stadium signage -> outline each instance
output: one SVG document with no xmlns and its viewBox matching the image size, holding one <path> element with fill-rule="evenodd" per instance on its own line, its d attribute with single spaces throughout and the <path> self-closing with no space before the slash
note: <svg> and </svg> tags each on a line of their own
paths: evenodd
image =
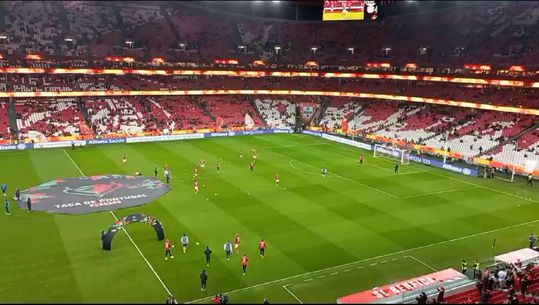
<svg viewBox="0 0 539 305">
<path fill-rule="evenodd" d="M 305 134 L 321 137 L 322 137 L 322 132 L 315 131 L 309 130 L 302 130 L 302 133 Z"/>
<path fill-rule="evenodd" d="M 328 140 L 340 143 L 349 145 L 367 150 L 372 150 L 372 146 L 369 144 L 351 140 L 344 138 L 323 133 L 322 133 L 321 137 Z"/>
<path fill-rule="evenodd" d="M 211 133 L 207 134 L 207 137 L 225 137 L 229 136 L 229 133 L 227 132 L 219 132 L 215 133 Z"/>
<path fill-rule="evenodd" d="M 478 176 L 479 173 L 477 169 L 473 169 L 462 166 L 451 164 L 445 163 L 442 161 L 434 159 L 424 157 L 413 154 L 410 154 L 408 157 L 410 161 L 415 161 L 413 162 L 421 163 L 435 167 L 440 168 L 468 176 Z"/>
<path fill-rule="evenodd" d="M 373 289 L 342 297 L 337 300 L 338 304 L 378 303 L 404 303 L 406 298 L 412 298 L 423 291 L 430 293 L 435 292 L 437 287 L 451 285 L 464 284 L 471 281 L 463 274 L 453 269 L 447 269 L 441 271 L 418 277 L 400 282 L 373 288 Z"/>
<path fill-rule="evenodd" d="M 57 142 L 49 142 L 35 143 L 34 146 L 35 149 L 50 148 L 70 147 L 73 143 L 78 146 L 87 144 L 86 143 L 85 141 L 59 141 Z"/>
<path fill-rule="evenodd" d="M 110 138 L 108 139 L 91 139 L 86 141 L 86 145 L 107 144 L 113 144 L 122 143 L 126 143 L 126 138 Z"/>
<path fill-rule="evenodd" d="M 397 150 L 381 146 L 377 146 L 376 150 L 384 154 L 390 155 L 394 157 L 399 158 L 401 157 L 400 152 L 401 151 Z"/>
<path fill-rule="evenodd" d="M 289 129 L 263 129 L 259 130 L 255 130 L 237 131 L 221 132 L 209 133 L 205 133 L 204 136 L 205 138 L 220 137 L 231 136 L 252 135 L 270 134 L 277 133 L 293 133 L 293 130 Z"/>
<path fill-rule="evenodd" d="M 33 148 L 33 144 L 29 143 L 22 143 L 18 144 L 14 144 L 0 145 L 0 151 L 5 150 L 20 150 L 31 149 Z"/>
<path fill-rule="evenodd" d="M 147 142 L 168 141 L 176 140 L 195 139 L 199 139 L 204 137 L 204 135 L 202 134 L 184 134 L 180 135 L 168 135 L 154 136 L 134 137 L 130 138 L 126 138 L 126 143 L 136 143 Z"/>
</svg>

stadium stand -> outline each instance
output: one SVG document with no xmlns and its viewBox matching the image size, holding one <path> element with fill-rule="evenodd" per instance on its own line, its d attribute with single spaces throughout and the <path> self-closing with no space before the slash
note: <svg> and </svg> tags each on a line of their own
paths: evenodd
<svg viewBox="0 0 539 305">
<path fill-rule="evenodd" d="M 281 99 L 261 98 L 263 99 L 256 98 L 254 101 L 256 105 L 257 109 L 261 116 L 269 127 L 274 128 L 287 128 L 293 126 L 295 123 L 295 115 L 296 113 L 295 104 L 287 100 Z"/>
<path fill-rule="evenodd" d="M 17 128 L 20 135 L 24 138 L 29 138 L 29 131 L 35 131 L 47 136 L 63 136 L 80 135 L 80 124 L 85 124 L 83 115 L 79 109 L 75 99 L 58 99 L 54 100 L 16 100 L 15 107 L 17 115 Z"/>
</svg>

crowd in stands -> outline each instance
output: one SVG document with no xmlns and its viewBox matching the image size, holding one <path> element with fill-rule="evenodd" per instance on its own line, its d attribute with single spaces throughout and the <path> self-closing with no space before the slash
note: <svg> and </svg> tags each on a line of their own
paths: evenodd
<svg viewBox="0 0 539 305">
<path fill-rule="evenodd" d="M 354 92 L 386 94 L 482 103 L 500 106 L 522 107 L 535 109 L 539 108 L 539 94 L 536 88 L 517 88 L 502 86 L 490 86 L 482 88 L 471 88 L 465 85 L 450 83 L 388 80 L 350 79 L 291 77 L 270 77 L 264 78 L 209 76 L 198 77 L 194 76 L 163 76 L 159 75 L 149 76 L 130 74 L 119 77 L 109 74 L 95 75 L 73 74 L 7 74 L 6 87 L 8 91 L 26 92 L 45 91 L 59 91 L 134 90 L 175 90 L 210 89 L 239 89 L 312 90 Z"/>
<path fill-rule="evenodd" d="M 539 267 L 532 264 L 524 265 L 518 262 L 514 264 L 503 264 L 488 268 L 478 274 L 476 288 L 455 294 L 445 299 L 446 303 L 455 304 L 539 304 Z"/>
<path fill-rule="evenodd" d="M 45 100 L 19 100 L 15 102 L 16 118 L 17 130 L 21 139 L 33 138 L 38 139 L 39 137 L 64 136 L 77 135 L 81 134 L 81 124 L 86 125 L 84 117 L 75 99 L 67 99 Z M 38 132 L 34 137 L 30 132 Z"/>
<path fill-rule="evenodd" d="M 196 59 L 210 62 L 217 58 L 229 57 L 232 53 L 239 58 L 298 63 L 303 63 L 307 60 L 316 60 L 323 64 L 340 64 L 366 59 L 374 61 L 392 59 L 407 62 L 505 62 L 533 63 L 539 49 L 535 28 L 539 19 L 539 6 L 534 2 L 490 2 L 484 5 L 469 5 L 439 12 L 428 11 L 407 15 L 389 17 L 378 23 L 324 23 L 317 21 L 294 23 L 290 21 L 272 19 L 268 20 L 223 13 L 184 4 L 171 5 L 149 2 L 142 4 L 117 4 L 82 1 L 43 2 L 31 1 L 11 1 L 2 3 L 8 40 L 3 42 L 8 53 L 40 52 L 57 56 L 106 56 L 115 51 L 119 54 L 133 54 Z M 277 55 L 274 50 L 275 45 L 282 47 Z M 371 41 L 359 46 L 358 41 Z M 347 48 L 355 48 L 354 52 L 348 52 Z M 132 40 L 132 44 L 126 45 L 126 40 Z"/>
</svg>

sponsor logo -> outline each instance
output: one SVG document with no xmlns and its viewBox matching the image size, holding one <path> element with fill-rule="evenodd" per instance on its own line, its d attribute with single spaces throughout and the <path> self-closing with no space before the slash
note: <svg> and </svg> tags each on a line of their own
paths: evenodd
<svg viewBox="0 0 539 305">
<path fill-rule="evenodd" d="M 222 133 L 210 133 L 210 137 L 225 137 L 230 135 L 226 132 Z"/>
<path fill-rule="evenodd" d="M 22 143 L 19 144 L 15 147 L 19 150 L 23 150 L 26 149 L 26 144 Z"/>
<path fill-rule="evenodd" d="M 41 148 L 53 148 L 66 147 L 71 146 L 71 141 L 60 141 L 58 142 L 52 142 L 36 143 L 34 144 L 34 148 L 40 149 Z"/>
<path fill-rule="evenodd" d="M 89 145 L 100 144 L 108 144 L 125 143 L 127 139 L 123 138 L 114 138 L 112 139 L 95 139 L 87 140 L 87 142 L 85 142 Z"/>
<path fill-rule="evenodd" d="M 285 133 L 289 134 L 287 133 L 292 133 L 292 130 L 286 129 L 277 129 L 273 130 L 273 133 L 280 134 Z"/>
<path fill-rule="evenodd" d="M 378 152 L 380 152 L 384 154 L 390 155 L 394 157 L 399 157 L 401 156 L 401 152 L 402 151 L 393 149 L 386 147 L 380 146 L 376 146 L 375 149 Z"/>
<path fill-rule="evenodd" d="M 371 145 L 364 143 L 347 139 L 336 136 L 326 134 L 322 133 L 321 136 L 325 139 L 336 142 L 356 147 L 361 148 L 367 150 L 372 150 L 372 149 Z"/>
<path fill-rule="evenodd" d="M 308 130 L 302 130 L 303 135 L 304 134 L 307 134 L 315 136 L 322 136 L 322 133 L 320 132 Z"/>
<path fill-rule="evenodd" d="M 470 176 L 477 176 L 478 173 L 476 169 L 472 169 L 451 164 L 445 163 L 445 164 L 441 161 L 435 159 L 431 159 L 411 154 L 408 156 L 409 160 L 419 163 L 423 163 L 423 164 L 432 166 L 440 168 L 465 175 Z"/>
</svg>

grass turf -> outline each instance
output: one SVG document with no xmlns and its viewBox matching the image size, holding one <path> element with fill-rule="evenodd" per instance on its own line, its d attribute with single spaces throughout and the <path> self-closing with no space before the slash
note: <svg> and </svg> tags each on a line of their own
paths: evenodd
<svg viewBox="0 0 539 305">
<path fill-rule="evenodd" d="M 86 147 L 79 149 L 1 152 L 2 181 L 8 182 L 10 197 L 16 187 L 23 189 L 54 179 L 81 176 L 77 166 L 86 175 L 115 173 L 132 174 L 139 171 L 151 176 L 155 165 L 161 169 L 166 162 L 173 172 L 172 191 L 158 200 L 144 206 L 114 211 L 118 217 L 139 212 L 152 214 L 163 222 L 166 236 L 175 242 L 175 258 L 164 261 L 164 243 L 156 241 L 154 232 L 145 225 L 135 224 L 127 227 L 130 236 L 168 289 L 181 301 L 209 302 L 208 298 L 217 293 L 230 291 L 230 302 L 260 302 L 266 297 L 272 302 L 334 302 L 338 297 L 373 287 L 451 267 L 458 269 L 463 258 L 488 262 L 497 254 L 527 246 L 527 236 L 538 229 L 539 196 L 536 187 L 528 188 L 523 184 L 467 177 L 420 165 L 402 166 L 400 175 L 393 174 L 393 161 L 372 157 L 370 152 L 304 135 L 263 135 L 187 141 Z M 12 216 L 1 215 L 0 302 L 158 302 L 164 302 L 167 296 L 165 289 L 126 235 L 119 232 L 109 253 L 100 249 L 99 232 L 109 227 L 115 219 L 107 212 L 76 216 L 23 211 L 12 204 Z M 227 261 L 222 246 L 228 240 L 232 241 L 236 232 L 242 236 L 241 251 L 251 258 L 246 276 L 242 276 L 240 254 Z M 192 170 L 202 158 L 208 163 L 199 176 L 202 191 L 198 194 L 193 193 Z M 255 175 L 251 174 L 248 167 L 251 147 L 259 150 Z M 208 291 L 200 292 L 199 274 L 204 267 L 209 273 Z M 179 237 L 186 232 L 192 241 L 187 254 L 181 253 Z M 258 258 L 258 241 L 262 238 L 269 242 L 265 260 Z M 206 244 L 214 249 L 211 266 L 206 268 L 203 249 Z M 359 154 L 365 154 L 366 164 L 360 167 L 357 162 Z M 322 166 L 328 167 L 329 175 L 324 179 L 319 172 Z M 281 186 L 275 186 L 274 176 L 277 172 L 281 177 Z M 221 174 L 216 173 L 215 164 L 221 158 Z M 122 153 L 127 153 L 129 162 L 122 163 Z M 494 237 L 498 240 L 495 249 L 491 247 Z M 240 148 L 245 158 L 239 159 Z"/>
</svg>

